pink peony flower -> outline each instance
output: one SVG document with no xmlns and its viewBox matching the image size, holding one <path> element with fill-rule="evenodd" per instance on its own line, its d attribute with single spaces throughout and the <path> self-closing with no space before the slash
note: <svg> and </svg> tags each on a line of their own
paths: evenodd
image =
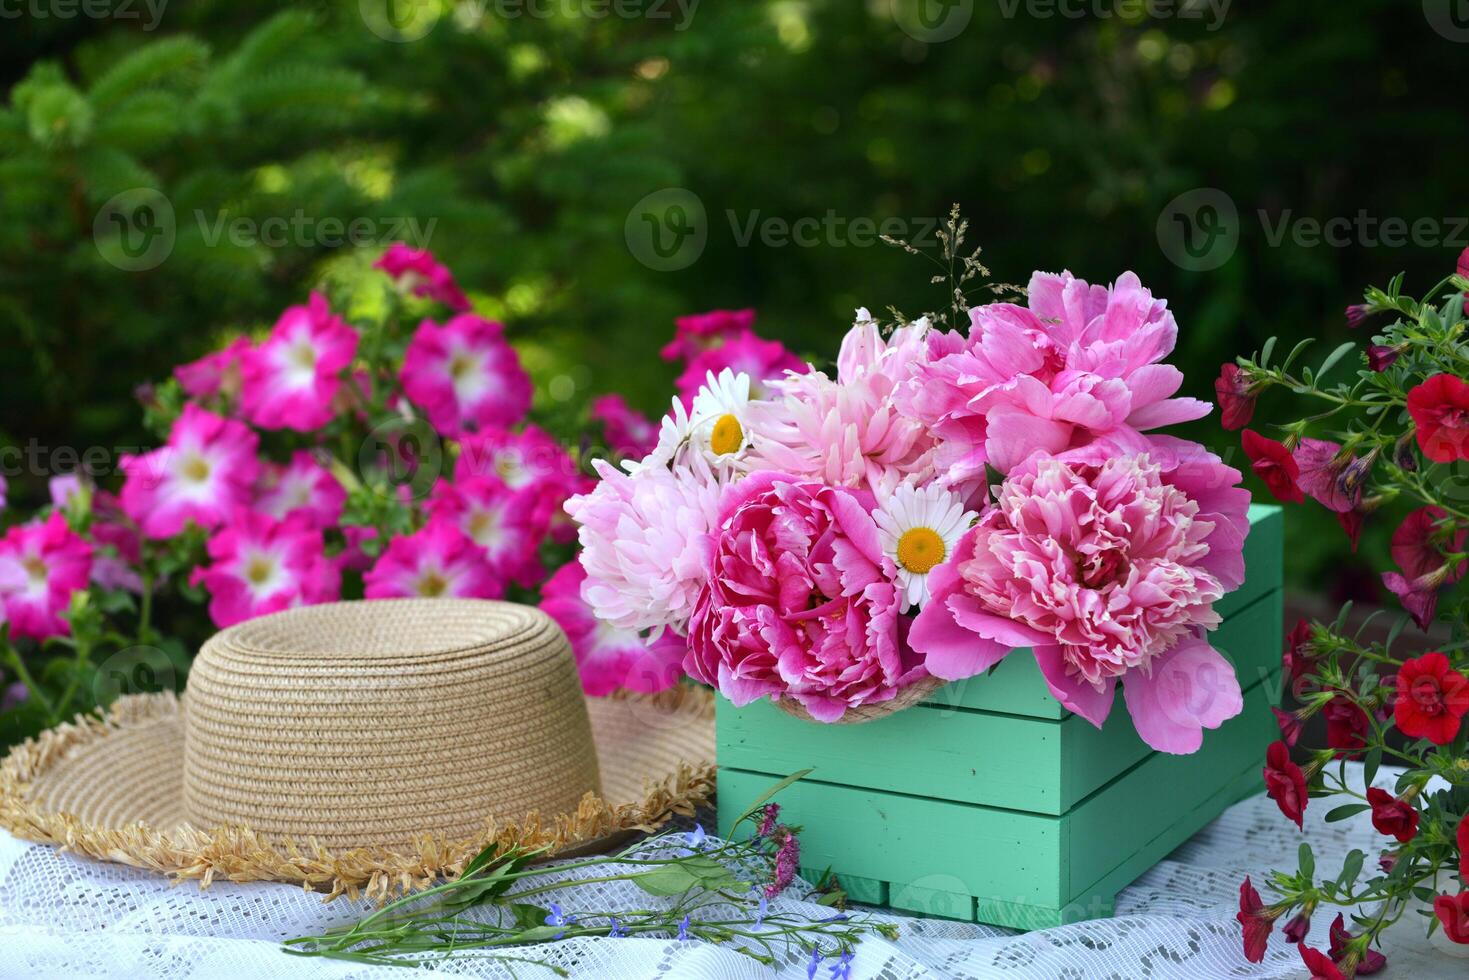
<svg viewBox="0 0 1469 980">
<path fill-rule="evenodd" d="M 353 361 L 359 340 L 357 332 L 332 313 L 324 296 L 313 292 L 308 305 L 288 308 L 280 317 L 267 340 L 243 355 L 241 366 L 242 381 L 241 408 L 245 418 L 264 429 L 288 429 L 304 432 L 322 427 L 334 418 L 334 402 L 341 385 L 341 374 Z"/>
<path fill-rule="evenodd" d="M 196 568 L 190 582 L 204 587 L 210 594 L 209 613 L 216 626 L 223 628 L 248 619 L 289 608 L 332 601 L 340 598 L 340 574 L 337 564 L 325 556 L 322 532 L 300 511 L 282 520 L 241 508 L 235 512 L 229 523 L 207 542 L 211 564 Z"/>
<path fill-rule="evenodd" d="M 70 633 L 70 625 L 61 615 L 67 611 L 73 593 L 88 588 L 92 562 L 92 546 L 70 529 L 64 517 L 54 511 L 46 520 L 12 526 L 0 540 L 0 603 L 13 637 L 41 640 Z"/>
<path fill-rule="evenodd" d="M 807 482 L 784 474 L 761 472 L 732 486 L 726 508 L 710 537 L 713 548 L 705 583 L 699 592 L 690 625 L 685 670 L 698 681 L 716 686 L 733 704 L 743 705 L 765 695 L 796 698 L 817 721 L 838 721 L 849 708 L 891 700 L 903 687 L 927 676 L 919 659 L 901 642 L 898 592 L 891 563 L 883 557 L 869 494 Z"/>
<path fill-rule="evenodd" d="M 964 537 L 951 559 L 928 575 L 932 599 L 915 620 L 909 639 L 932 674 L 949 680 L 970 677 L 988 669 L 1016 648 L 1030 647 L 1054 697 L 1099 727 L 1111 709 L 1116 681 L 1123 678 L 1125 699 L 1140 736 L 1156 750 L 1189 754 L 1201 745 L 1203 727 L 1213 728 L 1242 710 L 1241 689 L 1230 665 L 1201 636 L 1221 621 L 1212 604 L 1244 580 L 1243 551 L 1249 494 L 1236 486 L 1242 476 L 1199 447 L 1159 437 L 1153 455 L 1129 456 L 1104 444 L 1060 458 L 1039 456 L 1013 471 L 996 493 L 996 503 Z"/>
<path fill-rule="evenodd" d="M 326 528 L 334 526 L 340 518 L 347 498 L 346 491 L 336 477 L 307 450 L 300 450 L 293 454 L 288 465 L 265 463 L 256 484 L 255 508 L 278 520 L 297 515 L 304 516 L 313 527 Z"/>
<path fill-rule="evenodd" d="M 526 490 L 513 491 L 497 477 L 472 477 L 454 482 L 441 481 L 436 485 L 429 503 L 429 514 L 454 525 L 480 549 L 496 580 L 503 584 L 513 581 L 527 588 L 534 587 L 545 575 L 539 554 L 539 546 L 547 531 L 545 517 L 539 510 L 536 495 Z"/>
<path fill-rule="evenodd" d="M 755 319 L 755 311 L 749 308 L 738 310 L 717 309 L 704 313 L 677 318 L 675 339 L 660 350 L 660 356 L 666 361 L 687 360 L 727 339 L 749 331 Z"/>
<path fill-rule="evenodd" d="M 743 373 L 751 377 L 751 397 L 763 398 L 768 396 L 767 382 L 784 377 L 787 370 L 805 374 L 811 367 L 793 354 L 779 341 L 762 339 L 747 329 L 718 345 L 698 353 L 689 358 L 687 366 L 677 380 L 678 395 L 689 406 L 710 372 L 716 376 L 727 367 L 736 374 Z"/>
<path fill-rule="evenodd" d="M 479 476 L 493 476 L 515 492 L 524 492 L 536 501 L 536 521 L 543 527 L 549 526 L 556 540 L 564 542 L 575 539 L 574 527 L 564 520 L 564 504 L 569 497 L 583 489 L 583 482 L 576 463 L 565 447 L 541 428 L 529 423 L 519 433 L 496 427 L 465 438 L 460 445 L 460 453 L 455 465 L 455 480 L 460 481 Z"/>
<path fill-rule="evenodd" d="M 402 370 L 402 382 L 406 396 L 426 412 L 429 422 L 444 435 L 455 439 L 463 434 L 494 426 L 512 426 L 520 421 L 530 407 L 533 386 L 512 346 L 504 339 L 502 325 L 471 314 L 460 314 L 441 327 L 430 320 L 423 321 L 407 347 Z"/>
<path fill-rule="evenodd" d="M 615 455 L 639 459 L 651 452 L 658 442 L 659 427 L 655 422 L 633 409 L 617 394 L 609 394 L 593 399 L 590 408 L 590 418 L 603 423 L 608 449 Z"/>
<path fill-rule="evenodd" d="M 661 691 L 676 684 L 682 675 L 681 663 L 686 649 L 685 640 L 671 631 L 666 631 L 657 639 L 650 641 L 631 631 L 622 630 L 598 618 L 580 595 L 586 574 L 580 563 L 573 561 L 559 569 L 542 587 L 543 599 L 539 607 L 558 623 L 570 639 L 585 691 L 591 696 L 605 696 L 620 688 L 645 693 Z"/>
<path fill-rule="evenodd" d="M 256 455 L 258 436 L 243 423 L 223 418 L 193 404 L 187 404 L 175 422 L 165 446 L 143 455 L 123 455 L 119 464 L 126 477 L 119 496 L 123 510 L 148 538 L 166 538 L 178 534 L 190 520 L 207 529 L 216 527 L 238 506 L 248 505 L 259 469 Z"/>
<path fill-rule="evenodd" d="M 601 479 L 590 492 L 569 498 L 564 508 L 579 526 L 580 560 L 588 575 L 581 592 L 588 605 L 613 626 L 632 632 L 670 628 L 681 634 L 685 631 L 699 591 L 706 578 L 712 543 L 707 536 L 719 518 L 724 489 L 715 482 L 701 458 L 696 457 L 689 468 L 674 472 L 662 467 L 648 467 L 632 477 L 600 459 L 593 464 Z"/>
<path fill-rule="evenodd" d="M 478 546 L 449 521 L 437 518 L 415 534 L 394 538 L 370 570 L 364 575 L 365 597 L 369 599 L 403 597 L 449 597 L 499 599 L 504 593 L 503 583 L 496 578 Z"/>
<path fill-rule="evenodd" d="M 770 401 L 751 403 L 748 409 L 752 434 L 749 468 L 778 471 L 833 486 L 887 491 L 906 478 L 925 480 L 932 477 L 935 441 L 926 424 L 901 412 L 894 398 L 926 352 L 928 327 L 925 321 L 897 329 L 886 341 L 865 310 L 858 310 L 858 321 L 844 338 L 838 358 L 835 382 L 819 371 L 769 382 L 776 396 Z"/>
<path fill-rule="evenodd" d="M 1173 397 L 1184 379 L 1178 368 L 1160 363 L 1174 348 L 1178 328 L 1164 301 L 1156 300 L 1132 272 L 1123 274 L 1112 287 L 1094 286 L 1065 273 L 1034 273 L 1029 285 L 1029 308 L 997 303 L 970 310 L 971 328 L 967 339 L 954 333 L 931 336 L 929 355 L 908 384 L 902 402 L 905 411 L 929 425 L 946 447 L 940 464 L 950 485 L 982 476 L 986 462 L 1005 474 L 1035 452 L 1057 453 L 1087 445 L 1106 434 L 1126 452 L 1143 452 L 1147 445 L 1140 432 L 1205 416 L 1212 408 L 1206 401 Z"/>
<path fill-rule="evenodd" d="M 456 312 L 466 312 L 472 307 L 449 271 L 426 249 L 414 249 L 401 242 L 394 242 L 374 264 L 374 268 L 380 269 L 396 280 L 401 288 L 418 296 L 436 300 Z"/>
<path fill-rule="evenodd" d="M 220 350 L 210 353 L 195 361 L 176 367 L 173 372 L 185 393 L 192 398 L 203 400 L 219 395 L 231 401 L 239 396 L 241 385 L 241 361 L 252 348 L 249 337 L 239 337 Z"/>
</svg>

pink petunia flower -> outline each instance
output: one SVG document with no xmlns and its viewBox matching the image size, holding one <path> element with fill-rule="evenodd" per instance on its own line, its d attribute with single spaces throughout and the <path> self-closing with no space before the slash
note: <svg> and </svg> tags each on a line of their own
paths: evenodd
<svg viewBox="0 0 1469 980">
<path fill-rule="evenodd" d="M 674 472 L 662 467 L 648 467 L 632 477 L 600 459 L 593 464 L 601 479 L 590 492 L 570 498 L 564 508 L 579 526 L 580 560 L 588 575 L 581 594 L 603 620 L 630 633 L 668 628 L 684 633 L 699 590 L 706 579 L 712 545 L 707 534 L 719 518 L 724 488 L 715 482 L 701 458 L 696 457 L 689 468 Z"/>
<path fill-rule="evenodd" d="M 442 518 L 431 521 L 415 534 L 394 538 L 370 570 L 364 575 L 365 597 L 369 599 L 403 597 L 448 597 L 497 599 L 503 597 L 504 587 L 486 561 L 482 550 L 452 523 Z"/>
<path fill-rule="evenodd" d="M 540 512 L 535 494 L 527 490 L 511 490 L 501 479 L 486 476 L 448 482 L 441 480 L 435 487 L 428 505 L 430 515 L 453 524 L 480 549 L 495 578 L 502 583 L 514 582 L 528 588 L 533 587 L 545 576 L 538 547 L 547 532 L 546 516 Z"/>
<path fill-rule="evenodd" d="M 235 512 L 229 523 L 207 542 L 211 564 L 196 568 L 190 582 L 204 587 L 210 594 L 209 613 L 216 626 L 223 628 L 248 619 L 289 608 L 332 601 L 340 598 L 340 573 L 337 563 L 325 557 L 322 531 L 299 512 L 282 520 L 243 508 Z"/>
<path fill-rule="evenodd" d="M 148 538 L 166 538 L 178 534 L 190 520 L 207 529 L 216 527 L 238 506 L 248 505 L 260 467 L 256 457 L 259 437 L 243 423 L 223 418 L 193 404 L 187 404 L 175 422 L 165 446 L 146 454 L 121 456 L 120 467 L 126 476 L 119 496 L 123 510 Z"/>
<path fill-rule="evenodd" d="M 753 331 L 747 330 L 689 358 L 685 369 L 677 380 L 677 389 L 684 404 L 690 406 L 709 372 L 717 376 L 727 367 L 736 374 L 744 373 L 751 378 L 751 397 L 764 398 L 769 394 L 767 383 L 784 377 L 787 370 L 805 374 L 811 366 L 793 354 L 779 341 L 761 339 Z"/>
<path fill-rule="evenodd" d="M 243 355 L 241 366 L 242 383 L 241 406 L 243 414 L 252 423 L 266 429 L 288 429 L 304 432 L 322 427 L 334 418 L 334 402 L 342 383 L 341 374 L 353 361 L 359 340 L 357 332 L 332 313 L 324 296 L 313 292 L 308 305 L 288 308 L 280 317 L 267 340 Z"/>
<path fill-rule="evenodd" d="M 733 485 L 727 505 L 710 538 L 713 548 L 706 581 L 698 595 L 690 626 L 685 670 L 697 680 L 717 687 L 736 706 L 764 696 L 795 698 L 818 721 L 837 722 L 848 709 L 890 700 L 904 687 L 927 676 L 920 659 L 900 641 L 898 594 L 892 563 L 883 556 L 869 494 L 803 481 L 783 474 L 761 472 Z"/>
<path fill-rule="evenodd" d="M 636 459 L 646 456 L 657 444 L 659 431 L 657 423 L 633 409 L 617 394 L 609 394 L 593 399 L 590 408 L 590 419 L 602 422 L 609 451 L 616 455 Z"/>
<path fill-rule="evenodd" d="M 520 432 L 494 427 L 462 439 L 454 471 L 456 482 L 483 475 L 495 477 L 512 490 L 526 493 L 536 501 L 536 520 L 543 526 L 549 526 L 555 539 L 562 542 L 574 540 L 574 527 L 564 520 L 564 505 L 567 499 L 583 489 L 584 483 L 575 461 L 564 446 L 542 429 L 529 423 Z"/>
<path fill-rule="evenodd" d="M 755 319 L 755 311 L 749 308 L 738 310 L 717 309 L 703 313 L 676 318 L 676 338 L 661 349 L 660 355 L 665 361 L 688 360 L 728 338 L 737 336 L 750 330 Z"/>
<path fill-rule="evenodd" d="M 540 609 L 552 617 L 569 637 L 586 694 L 603 697 L 620 688 L 650 694 L 666 689 L 677 683 L 682 674 L 682 662 L 686 648 L 685 639 L 667 630 L 657 640 L 647 640 L 635 632 L 622 630 L 598 618 L 580 595 L 586 574 L 580 563 L 573 561 L 559 569 L 543 585 Z"/>
<path fill-rule="evenodd" d="M 1200 747 L 1203 728 L 1213 728 L 1242 710 L 1241 691 L 1231 665 L 1201 637 L 1221 621 L 1212 604 L 1244 580 L 1243 551 L 1249 495 L 1237 485 L 1242 476 L 1199 447 L 1159 437 L 1150 456 L 1130 456 L 1103 444 L 1059 458 L 1040 456 L 1015 469 L 997 492 L 995 504 L 963 539 L 951 559 L 928 575 L 932 599 L 915 620 L 909 639 L 932 674 L 949 680 L 975 676 L 1020 647 L 1031 647 L 1050 691 L 1063 705 L 1100 727 L 1110 709 L 1118 679 L 1139 735 L 1157 750 L 1186 754 Z"/>
<path fill-rule="evenodd" d="M 313 527 L 326 528 L 335 526 L 341 515 L 348 495 L 339 480 L 306 449 L 293 454 L 288 465 L 265 463 L 256 485 L 255 508 L 278 520 L 297 515 L 304 516 Z"/>
<path fill-rule="evenodd" d="M 456 312 L 466 312 L 472 307 L 449 271 L 426 249 L 414 249 L 401 242 L 394 242 L 374 264 L 374 268 L 381 269 L 397 281 L 400 288 L 415 295 L 436 300 Z"/>
<path fill-rule="evenodd" d="M 502 325 L 471 314 L 460 314 L 441 326 L 430 320 L 423 321 L 407 347 L 401 375 L 403 387 L 410 400 L 424 410 L 430 423 L 444 435 L 453 438 L 488 427 L 516 425 L 528 411 L 532 397 L 532 384 L 512 346 L 504 339 Z"/>
<path fill-rule="evenodd" d="M 137 569 L 141 559 L 142 537 L 135 523 L 123 513 L 119 499 L 111 493 L 98 489 L 93 492 L 92 506 L 93 520 L 90 529 L 90 534 L 97 547 L 94 551 L 91 577 L 93 582 L 107 590 L 124 590 L 140 596 L 145 586 Z"/>
<path fill-rule="evenodd" d="M 1193 398 L 1173 398 L 1184 378 L 1177 368 L 1160 362 L 1174 349 L 1178 328 L 1164 301 L 1155 299 L 1133 273 L 1125 273 L 1111 287 L 1093 286 L 1066 273 L 1035 273 L 1030 280 L 1028 308 L 1002 302 L 972 309 L 970 335 L 936 334 L 930 338 L 930 354 L 915 372 L 902 401 L 905 411 L 929 425 L 946 447 L 941 464 L 950 485 L 982 476 L 986 463 L 1006 474 L 1034 452 L 1057 453 L 1087 445 L 1105 434 L 1126 453 L 1146 450 L 1141 432 L 1207 415 L 1212 406 Z"/>
<path fill-rule="evenodd" d="M 0 604 L 13 637 L 44 640 L 50 637 L 70 635 L 70 625 L 61 615 L 68 610 L 73 592 L 88 588 L 93 550 L 91 545 L 70 529 L 61 513 L 53 512 L 47 519 L 11 527 L 0 540 Z"/>
<path fill-rule="evenodd" d="M 228 400 L 233 400 L 239 396 L 241 387 L 241 361 L 252 348 L 249 337 L 239 337 L 223 348 L 202 357 L 195 361 L 175 367 L 173 372 L 184 392 L 192 398 L 203 400 L 219 395 Z"/>
</svg>

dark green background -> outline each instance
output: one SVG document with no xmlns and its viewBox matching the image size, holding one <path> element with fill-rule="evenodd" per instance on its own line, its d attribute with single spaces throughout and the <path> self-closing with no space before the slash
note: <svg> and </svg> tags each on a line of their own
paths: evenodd
<svg viewBox="0 0 1469 980">
<path fill-rule="evenodd" d="M 1081 16 L 1034 16 L 1051 5 L 975 0 L 967 27 L 943 43 L 920 43 L 898 27 L 889 0 L 702 0 L 683 31 L 672 18 L 502 17 L 493 3 L 451 5 L 422 40 L 390 44 L 365 28 L 361 4 L 172 0 L 153 32 L 138 1 L 103 19 L 20 16 L 0 25 L 0 69 L 10 94 L 0 120 L 0 438 L 49 446 L 132 445 L 145 438 L 132 390 L 239 329 L 259 329 L 323 275 L 360 275 L 362 261 L 346 251 L 299 241 L 282 248 L 206 244 L 193 215 L 438 219 L 431 242 L 484 309 L 501 315 L 526 353 L 545 400 L 553 377 L 575 407 L 597 392 L 620 389 L 649 412 L 665 403 L 674 371 L 654 357 L 675 315 L 720 306 L 757 306 L 760 329 L 806 354 L 830 356 L 856 305 L 918 311 L 938 304 L 923 264 L 888 247 L 824 237 L 818 247 L 739 245 L 728 218 L 904 219 L 914 232 L 959 201 L 998 280 L 1022 282 L 1036 266 L 1105 281 L 1130 267 L 1176 310 L 1188 393 L 1209 398 L 1219 363 L 1272 335 L 1321 337 L 1323 349 L 1347 337 L 1340 308 L 1399 270 L 1422 289 L 1454 266 L 1469 144 L 1463 100 L 1469 46 L 1436 32 L 1420 3 L 1387 0 L 1230 4 L 1223 19 L 1106 15 L 1117 3 L 1087 0 Z M 138 186 L 159 188 L 178 214 L 178 244 L 157 269 L 124 273 L 100 259 L 91 222 L 112 194 Z M 695 193 L 709 214 L 707 248 L 689 268 L 661 273 L 638 263 L 624 242 L 624 225 L 636 201 L 666 186 Z M 1237 250 L 1219 269 L 1189 272 L 1168 260 L 1155 228 L 1176 196 L 1206 186 L 1224 190 L 1239 212 Z M 1392 248 L 1351 233 L 1345 246 L 1272 244 L 1259 212 L 1269 217 L 1434 220 L 1433 240 Z M 1371 583 L 1331 522 L 1293 517 L 1290 563 L 1294 580 L 1352 593 Z M 20 506 L 40 502 L 41 473 L 11 479 Z M 1206 423 L 1190 434 L 1226 449 L 1235 441 Z M 1379 553 L 1389 527 L 1373 527 L 1368 548 Z M 258 28 L 286 8 L 296 17 Z"/>
</svg>

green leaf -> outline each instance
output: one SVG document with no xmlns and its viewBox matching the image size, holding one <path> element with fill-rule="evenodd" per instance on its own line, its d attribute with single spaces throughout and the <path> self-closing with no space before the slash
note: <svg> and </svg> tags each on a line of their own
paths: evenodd
<svg viewBox="0 0 1469 980">
<path fill-rule="evenodd" d="M 508 908 L 518 929 L 531 929 L 544 925 L 548 913 L 548 909 L 529 903 L 511 903 Z"/>
<path fill-rule="evenodd" d="M 1381 746 L 1376 746 L 1367 753 L 1364 762 L 1364 784 L 1371 786 L 1381 764 L 1383 753 Z"/>
<path fill-rule="evenodd" d="M 1355 341 L 1343 343 L 1330 353 L 1322 363 L 1317 372 L 1317 377 L 1323 377 L 1347 354 L 1358 349 Z"/>
<path fill-rule="evenodd" d="M 1309 843 L 1303 841 L 1299 847 L 1298 858 L 1299 871 L 1306 880 L 1314 880 L 1315 872 L 1315 864 L 1314 855 Z"/>
<path fill-rule="evenodd" d="M 473 876 L 482 868 L 486 867 L 494 858 L 498 851 L 498 843 L 491 843 L 470 861 L 466 866 L 460 876 L 462 878 L 468 878 Z"/>
<path fill-rule="evenodd" d="M 1261 351 L 1260 358 L 1260 366 L 1264 367 L 1268 367 L 1269 360 L 1274 350 L 1277 341 L 1277 337 L 1272 335 L 1265 343 Z"/>
<path fill-rule="evenodd" d="M 1370 809 L 1368 804 L 1346 804 L 1335 808 L 1327 813 L 1324 820 L 1329 823 L 1342 821 Z"/>
<path fill-rule="evenodd" d="M 1354 848 L 1344 860 L 1342 870 L 1337 880 L 1338 884 L 1344 889 L 1355 883 L 1362 870 L 1365 856 L 1363 851 Z"/>
<path fill-rule="evenodd" d="M 784 789 L 815 771 L 813 767 L 790 774 L 778 781 L 758 797 L 737 817 L 731 826 L 737 826 L 763 807 L 769 800 Z"/>
</svg>

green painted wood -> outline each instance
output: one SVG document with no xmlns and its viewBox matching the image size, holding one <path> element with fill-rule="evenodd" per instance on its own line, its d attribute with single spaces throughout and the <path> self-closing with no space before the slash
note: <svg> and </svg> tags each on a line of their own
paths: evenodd
<svg viewBox="0 0 1469 980">
<path fill-rule="evenodd" d="M 1019 810 L 1059 815 L 1153 751 L 1137 736 L 1120 696 L 1103 730 L 1099 731 L 1083 718 L 1069 715 L 1062 721 L 960 710 L 911 710 L 859 725 L 819 725 L 790 716 L 763 700 L 739 709 L 721 700 L 716 711 L 719 765 L 758 772 L 787 773 L 815 766 L 815 780 Z M 1214 635 L 1215 646 L 1229 653 L 1245 683 L 1258 680 L 1269 663 L 1279 666 L 1280 592 L 1275 592 L 1233 615 Z M 1002 752 L 985 751 L 985 746 L 1005 746 Z"/>
<path fill-rule="evenodd" d="M 852 902 L 875 906 L 889 906 L 888 882 L 848 874 L 836 875 L 838 884 Z M 820 884 L 827 872 L 827 868 L 802 868 L 800 873 L 803 878 L 814 885 Z"/>
</svg>

